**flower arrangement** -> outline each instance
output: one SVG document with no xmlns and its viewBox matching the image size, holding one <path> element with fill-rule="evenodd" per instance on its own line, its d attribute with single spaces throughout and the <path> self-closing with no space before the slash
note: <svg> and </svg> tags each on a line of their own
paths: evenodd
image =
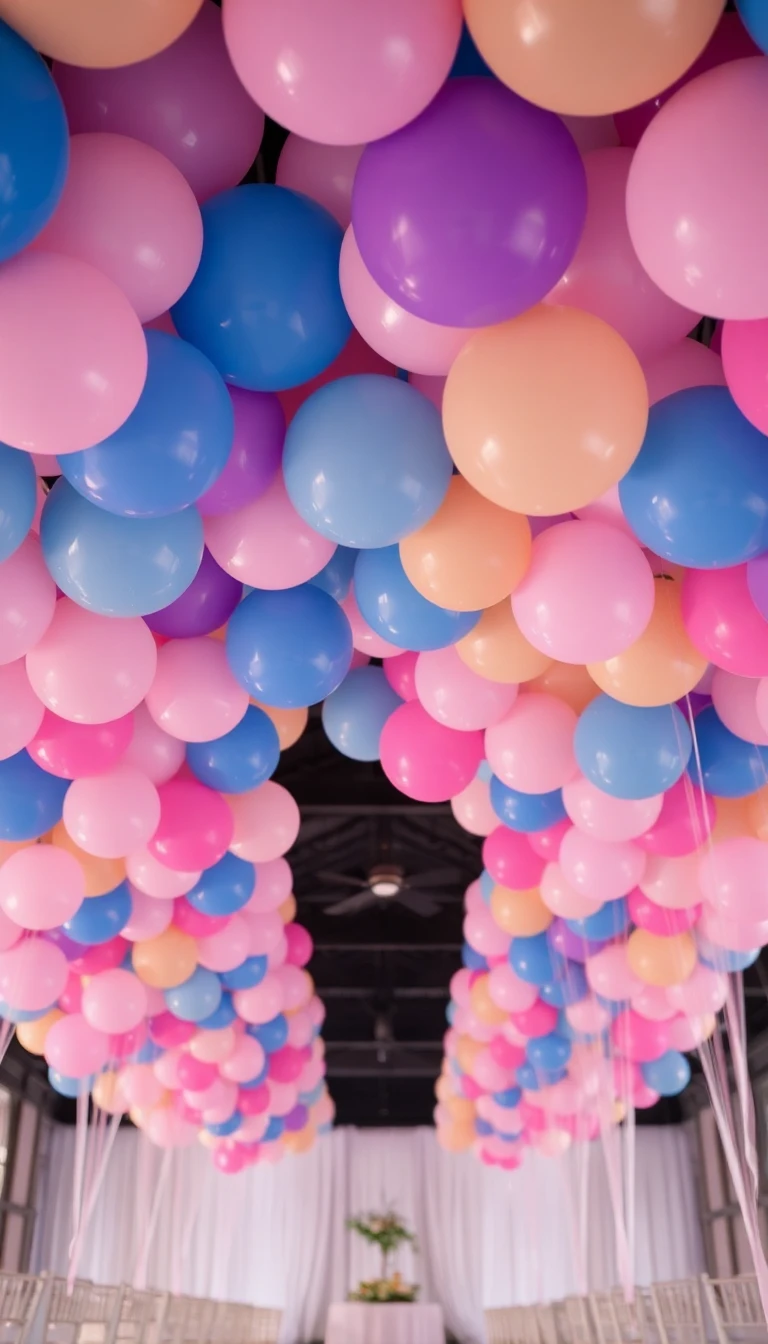
<svg viewBox="0 0 768 1344">
<path fill-rule="evenodd" d="M 382 1256 L 381 1276 L 376 1279 L 361 1282 L 356 1291 L 349 1294 L 349 1300 L 365 1302 L 411 1302 L 416 1300 L 419 1285 L 411 1285 L 404 1282 L 399 1272 L 388 1273 L 389 1256 L 405 1241 L 416 1246 L 416 1238 L 396 1213 L 389 1212 L 385 1214 L 372 1214 L 349 1219 L 347 1225 L 370 1243 L 378 1246 Z"/>
<path fill-rule="evenodd" d="M 399 1272 L 394 1272 L 389 1278 L 375 1279 L 361 1282 L 356 1291 L 349 1293 L 349 1301 L 381 1303 L 388 1302 L 412 1302 L 416 1300 L 419 1285 L 411 1285 L 404 1282 Z"/>
</svg>

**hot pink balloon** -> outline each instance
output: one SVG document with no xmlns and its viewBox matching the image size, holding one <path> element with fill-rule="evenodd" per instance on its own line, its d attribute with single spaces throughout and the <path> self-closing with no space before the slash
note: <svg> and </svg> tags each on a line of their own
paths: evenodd
<svg viewBox="0 0 768 1344">
<path fill-rule="evenodd" d="M 282 856 L 269 861 L 256 863 L 256 885 L 245 909 L 249 912 L 258 913 L 279 908 L 292 892 L 293 882 L 293 875 L 289 864 Z"/>
<path fill-rule="evenodd" d="M 245 715 L 249 701 L 248 692 L 237 683 L 227 661 L 225 646 L 221 641 L 204 637 L 170 640 L 158 651 L 156 676 L 146 697 L 146 705 L 152 717 L 162 730 L 186 742 L 204 742 L 223 736 L 238 724 Z"/>
<path fill-rule="evenodd" d="M 637 843 L 649 853 L 672 857 L 680 857 L 693 852 L 703 844 L 715 825 L 716 813 L 714 800 L 701 793 L 684 775 L 663 797 L 662 809 L 657 822 L 643 835 L 637 838 Z"/>
<path fill-rule="evenodd" d="M 502 1035 L 498 1035 L 492 1039 L 489 1045 L 489 1052 L 494 1061 L 505 1070 L 512 1070 L 523 1064 L 526 1056 L 524 1047 L 511 1042 Z"/>
<path fill-rule="evenodd" d="M 168 927 L 173 919 L 174 905 L 172 900 L 163 900 L 147 895 L 132 884 L 130 888 L 131 902 L 131 913 L 128 923 L 121 931 L 121 935 L 130 942 L 140 942 L 156 937 Z"/>
<path fill-rule="evenodd" d="M 722 356 L 724 373 L 730 391 L 740 410 L 763 433 L 768 435 L 768 384 L 766 380 L 766 369 L 768 357 L 768 319 L 753 321 L 726 321 L 723 326 L 722 339 Z"/>
<path fill-rule="evenodd" d="M 294 922 L 285 925 L 284 932 L 288 947 L 287 954 L 287 962 L 292 965 L 300 967 L 306 966 L 311 959 L 313 951 L 313 941 L 311 936 L 303 926 Z"/>
<path fill-rule="evenodd" d="M 466 913 L 463 926 L 464 936 L 471 948 L 483 956 L 506 955 L 511 939 L 496 923 L 488 907 L 484 906 L 480 909 Z"/>
<path fill-rule="evenodd" d="M 515 1010 L 511 1015 L 511 1020 L 513 1024 L 524 1036 L 535 1037 L 548 1034 L 556 1029 L 558 1017 L 557 1009 L 538 998 L 530 1008 L 522 1010 Z"/>
<path fill-rule="evenodd" d="M 256 789 L 248 793 L 230 796 L 229 801 L 234 827 L 230 848 L 237 856 L 257 864 L 263 864 L 279 858 L 289 850 L 295 842 L 299 832 L 300 818 L 297 804 L 286 788 L 269 779 Z"/>
<path fill-rule="evenodd" d="M 626 946 L 623 942 L 602 948 L 599 952 L 588 957 L 585 964 L 586 975 L 591 988 L 602 997 L 614 1001 L 621 1001 L 631 998 L 642 990 L 644 984 L 631 972 L 627 958 Z"/>
<path fill-rule="evenodd" d="M 712 700 L 719 718 L 732 733 L 746 741 L 759 745 L 768 745 L 768 731 L 763 726 L 758 715 L 757 705 L 759 682 L 752 678 L 737 676 L 716 667 L 712 683 Z"/>
<path fill-rule="evenodd" d="M 301 1073 L 305 1063 L 304 1052 L 287 1044 L 269 1056 L 269 1079 L 275 1083 L 290 1084 L 295 1083 Z"/>
<path fill-rule="evenodd" d="M 756 678 L 768 675 L 768 625 L 752 601 L 747 582 L 747 565 L 715 570 L 686 569 L 682 590 L 682 616 L 688 634 L 695 647 L 716 666 L 739 676 Z"/>
<path fill-rule="evenodd" d="M 550 528 L 533 540 L 531 566 L 512 596 L 512 610 L 522 633 L 535 648 L 560 661 L 581 664 L 607 660 L 626 650 L 644 632 L 653 611 L 655 592 L 651 567 L 638 544 L 609 524 L 576 520 Z"/>
<path fill-rule="evenodd" d="M 677 391 L 700 386 L 725 386 L 726 380 L 721 359 L 714 350 L 691 338 L 686 338 L 668 350 L 643 363 L 643 367 L 651 406 Z"/>
<path fill-rule="evenodd" d="M 23 940 L 0 955 L 0 998 L 15 1010 L 36 1012 L 46 1010 L 59 999 L 66 986 L 69 972 L 67 960 L 60 948 L 40 937 L 31 937 Z"/>
<path fill-rule="evenodd" d="M 151 1039 L 157 1044 L 168 1049 L 185 1044 L 194 1036 L 196 1029 L 195 1024 L 181 1021 L 168 1012 L 164 1012 L 152 1016 L 149 1021 L 149 1031 Z"/>
<path fill-rule="evenodd" d="M 518 698 L 510 711 L 502 721 L 488 728 L 485 734 L 485 752 L 493 773 L 507 785 L 520 792 L 539 794 L 553 791 L 561 787 L 578 772 L 573 749 L 573 739 L 577 718 L 572 708 L 559 698 L 545 693 L 526 692 Z"/>
<path fill-rule="evenodd" d="M 658 820 L 663 804 L 663 795 L 640 800 L 619 799 L 605 793 L 584 777 L 580 776 L 564 784 L 563 790 L 563 803 L 573 824 L 579 829 L 601 841 L 615 842 L 632 840 L 643 834 Z"/>
<path fill-rule="evenodd" d="M 69 964 L 70 968 L 82 976 L 92 975 L 121 965 L 130 950 L 129 944 L 119 935 L 105 942 L 86 948 L 82 954 L 72 959 Z"/>
<path fill-rule="evenodd" d="M 130 854 L 126 857 L 126 869 L 127 875 L 134 887 L 151 898 L 161 901 L 171 901 L 178 897 L 186 894 L 200 880 L 201 871 L 178 872 L 169 868 L 163 864 L 145 847 Z"/>
<path fill-rule="evenodd" d="M 179 1057 L 177 1067 L 177 1073 L 180 1085 L 184 1090 L 199 1093 L 204 1093 L 217 1081 L 219 1072 L 216 1064 L 200 1059 L 188 1052 L 182 1052 Z"/>
<path fill-rule="evenodd" d="M 486 728 L 501 721 L 511 710 L 517 698 L 518 685 L 497 683 L 479 676 L 464 663 L 453 646 L 447 648 L 419 653 L 415 669 L 415 685 L 419 701 L 430 716 L 447 727 L 466 732 Z"/>
<path fill-rule="evenodd" d="M 20 659 L 38 644 L 51 624 L 56 606 L 56 587 L 46 568 L 38 536 L 30 533 L 12 555 L 0 564 L 0 665 L 10 664 Z M 39 697 L 36 683 L 31 681 L 32 688 Z"/>
<path fill-rule="evenodd" d="M 233 914 L 228 920 L 224 928 L 218 930 L 205 937 L 197 938 L 198 960 L 200 965 L 212 971 L 221 972 L 229 971 L 242 964 L 249 955 L 250 937 L 249 925 L 246 920 L 237 914 Z"/>
<path fill-rule="evenodd" d="M 602 900 L 577 889 L 567 880 L 559 862 L 551 862 L 546 865 L 540 879 L 540 892 L 543 903 L 554 914 L 564 919 L 582 919 L 596 913 L 602 904 Z"/>
<path fill-rule="evenodd" d="M 226 851 L 232 838 L 234 822 L 232 813 L 227 803 L 219 794 L 192 780 L 172 780 L 159 788 L 161 807 L 160 823 L 149 845 L 150 852 L 163 864 L 178 871 L 201 871 L 217 862 Z"/>
<path fill-rule="evenodd" d="M 463 829 L 474 835 L 487 836 L 498 827 L 498 818 L 491 804 L 489 784 L 477 776 L 462 792 L 451 799 L 451 809 L 456 820 Z"/>
<path fill-rule="evenodd" d="M 173 902 L 174 907 L 173 922 L 176 927 L 198 939 L 209 937 L 225 928 L 230 916 L 209 916 L 198 910 L 181 896 Z"/>
<path fill-rule="evenodd" d="M 67 1077 L 84 1078 L 99 1072 L 109 1059 L 109 1040 L 105 1032 L 95 1029 L 82 1014 L 70 1014 L 59 1019 L 49 1029 L 45 1044 L 45 1059 L 51 1067 Z"/>
<path fill-rule="evenodd" d="M 695 926 L 701 914 L 702 908 L 700 901 L 684 907 L 672 907 L 659 904 L 638 888 L 630 893 L 628 899 L 628 908 L 631 920 L 636 925 L 658 936 L 667 937 L 681 933 Z M 651 867 L 655 862 L 652 858 L 647 867 Z M 698 890 L 694 879 L 694 894 Z"/>
<path fill-rule="evenodd" d="M 55 62 L 54 76 L 66 108 L 71 133 L 106 131 L 132 137 L 154 147 L 180 170 L 201 202 L 216 193 L 238 185 L 254 161 L 263 135 L 264 115 L 244 89 L 233 68 L 224 43 L 220 10 L 209 0 L 205 0 L 194 21 L 173 44 L 151 58 L 126 66 L 108 69 L 82 69 Z"/>
<path fill-rule="evenodd" d="M 545 867 L 545 860 L 533 851 L 526 835 L 512 831 L 507 827 L 499 825 L 497 820 L 497 825 L 488 835 L 483 845 L 482 852 L 484 866 L 498 884 L 514 890 L 528 890 L 538 885 Z"/>
<path fill-rule="evenodd" d="M 147 998 L 145 986 L 131 971 L 118 968 L 91 977 L 83 990 L 82 1015 L 90 1025 L 100 1031 L 110 1034 L 121 1034 L 133 1031 L 146 1016 Z"/>
<path fill-rule="evenodd" d="M 627 894 L 641 881 L 646 863 L 647 854 L 629 842 L 602 842 L 574 827 L 564 836 L 560 851 L 560 865 L 566 881 L 578 892 L 600 902 L 611 901 Z"/>
<path fill-rule="evenodd" d="M 123 424 L 137 404 L 147 375 L 147 345 L 140 323 L 127 298 L 107 276 L 80 259 L 29 249 L 4 264 L 0 278 L 0 440 L 15 447 L 57 456 L 89 447 L 108 437 Z"/>
<path fill-rule="evenodd" d="M 133 714 L 128 714 L 113 722 L 102 724 L 75 724 L 46 710 L 41 725 L 27 749 L 40 767 L 60 777 L 74 779 L 83 776 L 94 776 L 110 771 L 124 756 L 133 735 Z"/>
<path fill-rule="evenodd" d="M 299 192 L 315 201 L 330 212 L 344 230 L 350 225 L 352 188 L 355 174 L 364 145 L 328 145 L 309 140 L 295 134 L 289 134 L 279 157 L 276 172 L 276 184 Z"/>
<path fill-rule="evenodd" d="M 105 775 L 87 776 L 74 780 L 70 785 L 65 796 L 63 810 L 64 825 L 69 835 L 82 850 L 101 858 L 121 858 L 146 845 L 156 830 L 160 819 L 160 802 L 157 789 L 146 776 L 128 766 L 119 765 Z"/>
<path fill-rule="evenodd" d="M 346 598 L 339 604 L 349 620 L 352 633 L 353 647 L 360 652 L 372 657 L 388 660 L 395 656 L 400 656 L 401 652 L 396 646 L 387 641 L 369 626 L 360 613 L 354 593 L 351 589 Z M 415 686 L 413 695 L 405 698 L 415 698 Z"/>
<path fill-rule="evenodd" d="M 148 1037 L 148 1030 L 145 1022 L 141 1021 L 136 1027 L 126 1032 L 109 1035 L 109 1050 L 111 1059 L 126 1059 L 135 1054 L 146 1044 Z"/>
<path fill-rule="evenodd" d="M 460 732 L 438 723 L 430 717 L 419 702 L 406 702 L 395 710 L 386 721 L 380 737 L 380 757 L 383 770 L 389 780 L 407 796 L 421 802 L 444 802 L 462 791 L 475 776 L 483 756 L 483 737 L 481 732 Z"/>
<path fill-rule="evenodd" d="M 246 1023 L 261 1024 L 270 1021 L 283 1010 L 284 1000 L 281 985 L 276 973 L 268 973 L 258 985 L 248 989 L 235 991 L 233 997 L 233 1002 L 237 1013 Z"/>
<path fill-rule="evenodd" d="M 718 841 L 702 853 L 697 865 L 699 885 L 702 893 L 723 919 L 745 924 L 768 920 L 768 843 L 751 836 L 737 836 Z"/>
<path fill-rule="evenodd" d="M 112 722 L 135 708 L 149 689 L 156 671 L 157 649 L 150 631 L 141 618 L 115 618 L 102 616 L 85 610 L 65 597 L 55 603 L 55 611 L 46 631 L 27 655 L 27 672 L 33 689 L 44 704 L 60 717 L 79 723 L 95 724 Z"/>
<path fill-rule="evenodd" d="M 413 651 L 406 651 L 392 656 L 384 656 L 382 665 L 386 679 L 403 701 L 410 701 L 418 698 L 415 681 L 415 670 L 420 655 Z"/>
<path fill-rule="evenodd" d="M 6 759 L 32 744 L 43 720 L 44 708 L 29 683 L 24 660 L 20 658 L 13 662 L 0 666 L 0 760 Z"/>
<path fill-rule="evenodd" d="M 35 931 L 58 927 L 75 914 L 85 897 L 85 877 L 79 861 L 68 852 L 51 845 L 39 844 L 22 849 L 11 855 L 0 867 L 0 909 L 19 926 L 25 929 Z"/>
<path fill-rule="evenodd" d="M 668 1048 L 668 1031 L 666 1023 L 643 1018 L 631 1009 L 619 1014 L 612 1024 L 611 1035 L 614 1046 L 620 1053 L 633 1062 L 648 1062 L 659 1058 Z"/>
<path fill-rule="evenodd" d="M 669 987 L 666 992 L 669 1003 L 676 1010 L 689 1016 L 715 1014 L 723 1008 L 728 996 L 728 977 L 724 973 L 710 968 L 699 963 L 689 978 L 682 984 Z"/>
<path fill-rule="evenodd" d="M 306 523 L 295 510 L 288 496 L 282 474 L 278 472 L 263 494 L 236 511 L 205 519 L 205 540 L 209 550 L 222 569 L 250 586 L 271 590 L 289 588 L 306 582 L 324 568 L 336 549 L 335 544 L 323 537 Z"/>
<path fill-rule="evenodd" d="M 165 732 L 156 723 L 143 703 L 136 707 L 132 717 L 133 725 L 132 736 L 123 756 L 123 762 L 141 771 L 156 785 L 164 783 L 176 774 L 185 758 L 185 743 Z"/>
<path fill-rule="evenodd" d="M 527 838 L 533 852 L 549 861 L 557 859 L 563 836 L 570 828 L 571 822 L 566 818 L 539 832 L 530 833 Z"/>
</svg>

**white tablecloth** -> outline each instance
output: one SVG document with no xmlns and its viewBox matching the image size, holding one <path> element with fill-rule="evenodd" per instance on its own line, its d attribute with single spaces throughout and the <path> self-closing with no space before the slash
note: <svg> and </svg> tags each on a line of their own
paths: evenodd
<svg viewBox="0 0 768 1344">
<path fill-rule="evenodd" d="M 429 1303 L 385 1303 L 379 1304 L 351 1302 L 333 1304 L 329 1307 L 326 1325 L 325 1344 L 444 1344 L 445 1339 L 442 1312 L 440 1305 Z"/>
</svg>

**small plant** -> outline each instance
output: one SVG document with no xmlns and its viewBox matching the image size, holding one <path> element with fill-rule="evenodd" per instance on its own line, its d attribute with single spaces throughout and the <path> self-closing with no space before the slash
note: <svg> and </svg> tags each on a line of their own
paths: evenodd
<svg viewBox="0 0 768 1344">
<path fill-rule="evenodd" d="M 390 1212 L 385 1214 L 372 1214 L 349 1219 L 347 1225 L 370 1243 L 378 1246 L 382 1257 L 381 1276 L 377 1279 L 361 1282 L 356 1291 L 350 1294 L 350 1300 L 370 1302 L 413 1302 L 418 1294 L 418 1286 L 406 1284 L 398 1271 L 389 1276 L 389 1257 L 404 1241 L 416 1245 L 416 1238 L 396 1213 Z"/>
</svg>

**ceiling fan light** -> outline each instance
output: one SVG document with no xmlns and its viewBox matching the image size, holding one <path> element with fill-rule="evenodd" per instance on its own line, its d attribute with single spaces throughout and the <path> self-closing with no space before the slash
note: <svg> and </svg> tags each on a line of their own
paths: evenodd
<svg viewBox="0 0 768 1344">
<path fill-rule="evenodd" d="M 371 882 L 370 889 L 376 897 L 385 898 L 389 898 L 397 895 L 400 889 L 400 883 L 395 879 L 391 877 L 380 877 Z"/>
</svg>

